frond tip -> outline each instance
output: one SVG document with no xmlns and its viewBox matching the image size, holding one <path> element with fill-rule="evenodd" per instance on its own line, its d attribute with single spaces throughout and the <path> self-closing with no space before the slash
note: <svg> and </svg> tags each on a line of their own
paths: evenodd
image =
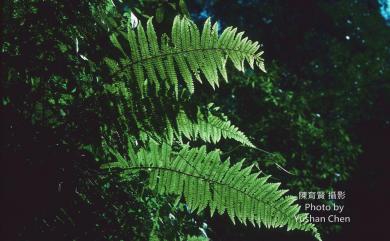
<svg viewBox="0 0 390 241">
<path fill-rule="evenodd" d="M 205 23 L 201 32 L 195 23 L 185 17 L 177 16 L 174 20 L 170 38 L 165 33 L 159 41 L 153 26 L 151 18 L 147 23 L 146 32 L 140 23 L 135 30 L 130 27 L 128 29 L 128 33 L 123 35 L 125 39 L 128 43 L 128 47 L 122 46 L 114 34 L 110 38 L 112 43 L 120 52 L 123 56 L 119 62 L 107 58 L 106 62 L 111 72 L 113 78 L 125 78 L 131 81 L 135 81 L 141 94 L 144 95 L 146 90 L 146 86 L 152 85 L 158 92 L 163 85 L 168 89 L 173 89 L 177 97 L 178 96 L 179 80 L 183 80 L 183 84 L 190 93 L 194 93 L 194 78 L 201 83 L 203 76 L 213 88 L 219 85 L 219 76 L 221 76 L 227 81 L 227 75 L 226 66 L 227 60 L 231 61 L 236 69 L 243 71 L 245 70 L 244 64 L 246 61 L 253 70 L 256 66 L 265 72 L 260 45 L 258 42 L 253 42 L 246 37 L 243 38 L 244 32 L 237 33 L 237 28 L 228 27 L 219 36 L 217 24 L 212 25 L 209 18 Z"/>
<path fill-rule="evenodd" d="M 312 232 L 317 239 L 322 240 L 315 226 L 307 220 L 307 214 L 299 213 L 300 207 L 295 203 L 296 197 L 284 195 L 288 191 L 279 189 L 279 183 L 271 183 L 267 181 L 270 176 L 258 177 L 260 173 L 252 171 L 252 166 L 242 168 L 243 161 L 231 165 L 229 159 L 221 161 L 219 151 L 207 152 L 205 146 L 198 148 L 191 148 L 186 146 L 177 152 L 173 151 L 169 145 L 165 144 L 159 145 L 151 142 L 148 147 L 139 149 L 136 153 L 130 144 L 127 157 L 124 157 L 111 148 L 112 153 L 118 162 L 106 164 L 102 168 L 120 168 L 123 172 L 128 174 L 137 171 L 144 170 L 150 173 L 150 180 L 149 187 L 162 194 L 175 194 L 184 197 L 187 204 L 191 210 L 200 212 L 209 206 L 211 215 L 215 213 L 222 214 L 226 211 L 233 222 L 237 219 L 245 225 L 248 221 L 259 227 L 263 225 L 268 228 L 274 228 L 286 226 L 288 230 L 300 230 Z"/>
<path fill-rule="evenodd" d="M 237 141 L 246 146 L 254 148 L 254 144 L 250 141 L 246 135 L 235 126 L 224 116 L 225 119 L 221 118 L 210 113 L 203 114 L 198 110 L 196 120 L 192 120 L 188 117 L 184 111 L 180 111 L 177 117 L 177 137 L 180 141 L 183 134 L 187 139 L 191 140 L 195 140 L 199 137 L 206 142 L 218 143 L 222 139 L 232 139 Z"/>
</svg>

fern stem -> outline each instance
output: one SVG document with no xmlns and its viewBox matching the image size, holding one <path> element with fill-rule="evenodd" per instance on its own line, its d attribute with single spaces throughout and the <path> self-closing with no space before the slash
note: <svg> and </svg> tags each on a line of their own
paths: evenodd
<svg viewBox="0 0 390 241">
<path fill-rule="evenodd" d="M 246 54 L 250 54 L 239 49 L 223 48 L 199 48 L 197 49 L 190 49 L 166 53 L 150 56 L 151 57 L 142 58 L 136 61 L 133 61 L 125 65 L 121 68 L 110 75 L 112 77 L 114 77 L 120 73 L 124 71 L 125 68 L 131 67 L 134 65 L 145 62 L 145 61 L 172 56 L 183 54 L 200 51 L 200 52 L 213 51 L 232 52 L 237 52 Z"/>
</svg>

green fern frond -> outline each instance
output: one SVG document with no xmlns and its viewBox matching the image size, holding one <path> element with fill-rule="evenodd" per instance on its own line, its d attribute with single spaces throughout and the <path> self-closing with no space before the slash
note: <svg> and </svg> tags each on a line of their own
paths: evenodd
<svg viewBox="0 0 390 241">
<path fill-rule="evenodd" d="M 212 87 L 219 86 L 219 78 L 220 74 L 227 82 L 226 63 L 229 58 L 237 70 L 244 71 L 244 63 L 247 62 L 252 69 L 257 66 L 265 72 L 263 60 L 261 56 L 263 52 L 259 50 L 260 46 L 258 42 L 253 42 L 247 38 L 243 38 L 244 32 L 237 33 L 237 29 L 229 27 L 224 30 L 220 36 L 218 34 L 218 24 L 211 25 L 210 18 L 206 21 L 201 32 L 197 27 L 195 23 L 185 17 L 181 17 L 177 16 L 174 20 L 170 39 L 165 33 L 159 41 L 153 26 L 151 18 L 147 23 L 146 32 L 140 23 L 135 31 L 129 27 L 126 39 L 128 43 L 128 47 L 123 46 L 114 34 L 110 39 L 114 46 L 121 52 L 124 57 L 119 61 L 107 58 L 105 60 L 111 72 L 112 77 L 126 78 L 130 81 L 136 81 L 139 90 L 142 96 L 144 96 L 148 85 L 154 86 L 157 93 L 163 85 L 167 89 L 173 88 L 177 98 L 178 95 L 179 79 L 184 81 L 186 88 L 190 93 L 194 93 L 194 78 L 201 82 L 202 74 Z M 126 49 L 128 49 L 129 54 L 126 54 Z"/>
<path fill-rule="evenodd" d="M 220 117 L 212 114 L 209 106 L 206 113 L 202 113 L 198 108 L 195 118 L 190 118 L 182 108 L 177 114 L 173 113 L 171 114 L 175 117 L 170 119 L 163 113 L 167 111 L 161 111 L 158 113 L 153 109 L 161 109 L 162 106 L 156 107 L 157 102 L 155 101 L 147 104 L 148 109 L 138 108 L 132 103 L 134 102 L 132 94 L 126 87 L 125 83 L 119 81 L 112 84 L 105 84 L 105 90 L 113 96 L 120 97 L 121 101 L 116 104 L 119 114 L 118 118 L 124 123 L 132 118 L 139 129 L 154 129 L 152 124 L 149 123 L 149 119 L 154 116 L 158 119 L 155 122 L 166 126 L 165 131 L 161 136 L 165 136 L 165 141 L 172 144 L 175 136 L 179 142 L 183 143 L 183 136 L 189 140 L 196 140 L 199 138 L 204 141 L 210 143 L 217 143 L 222 139 L 232 139 L 241 143 L 249 147 L 255 147 L 246 135 L 235 126 L 223 115 Z M 158 132 L 155 131 L 154 140 L 161 142 L 162 138 L 158 136 Z M 143 114 L 141 119 L 135 116 L 135 114 L 142 112 Z M 144 102 L 149 98 L 144 98 Z M 124 114 L 129 113 L 131 116 Z M 174 121 L 174 125 L 170 124 Z M 146 107 L 146 104 L 141 105 Z"/>
<path fill-rule="evenodd" d="M 198 138 L 206 142 L 218 143 L 222 138 L 227 139 L 232 139 L 237 141 L 244 145 L 251 147 L 255 147 L 245 134 L 242 132 L 235 126 L 226 118 L 221 118 L 212 114 L 208 112 L 204 114 L 199 109 L 195 120 L 192 120 L 184 111 L 180 111 L 176 119 L 177 129 L 176 136 L 182 143 L 182 135 L 184 135 L 187 139 L 191 140 L 195 140 Z"/>
<path fill-rule="evenodd" d="M 143 170 L 149 172 L 149 187 L 161 194 L 173 194 L 183 196 L 190 210 L 200 212 L 209 206 L 211 215 L 215 213 L 222 214 L 226 212 L 233 222 L 237 219 L 245 225 L 248 221 L 254 225 L 263 226 L 270 228 L 274 228 L 286 226 L 288 230 L 296 230 L 310 231 L 319 241 L 321 239 L 316 227 L 308 221 L 307 214 L 299 213 L 300 207 L 295 203 L 296 197 L 284 195 L 288 191 L 279 189 L 279 183 L 271 183 L 267 181 L 269 177 L 258 177 L 260 173 L 252 171 L 252 166 L 242 168 L 243 161 L 231 165 L 229 159 L 222 162 L 220 158 L 220 151 L 207 152 L 205 146 L 198 148 L 192 148 L 185 146 L 178 152 L 173 151 L 170 145 L 165 144 L 159 145 L 150 142 L 148 148 L 141 148 L 136 152 L 129 144 L 128 155 L 124 157 L 113 149 L 109 149 L 117 161 L 103 166 L 101 168 L 119 168 L 129 173 Z"/>
</svg>

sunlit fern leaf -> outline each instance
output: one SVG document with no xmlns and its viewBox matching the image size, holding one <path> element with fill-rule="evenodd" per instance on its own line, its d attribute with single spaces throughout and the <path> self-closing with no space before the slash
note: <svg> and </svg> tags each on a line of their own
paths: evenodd
<svg viewBox="0 0 390 241">
<path fill-rule="evenodd" d="M 209 112 L 203 113 L 198 110 L 195 120 L 191 119 L 184 111 L 180 111 L 176 119 L 176 137 L 181 141 L 183 136 L 189 140 L 195 140 L 199 138 L 205 142 L 214 143 L 218 143 L 222 139 L 232 139 L 237 141 L 244 145 L 251 147 L 255 147 L 245 134 L 242 132 L 228 120 L 225 120 L 228 118 L 222 118 L 214 115 Z"/>
<path fill-rule="evenodd" d="M 183 196 L 190 210 L 200 212 L 209 206 L 211 216 L 215 213 L 222 214 L 226 212 L 233 222 L 237 219 L 244 224 L 248 221 L 254 225 L 275 228 L 286 226 L 288 230 L 300 230 L 312 232 L 317 239 L 322 240 L 315 226 L 307 220 L 307 214 L 299 213 L 300 207 L 295 203 L 296 197 L 285 195 L 287 191 L 279 189 L 279 183 L 268 183 L 268 176 L 258 178 L 260 173 L 252 171 L 252 166 L 242 168 L 243 161 L 232 165 L 229 160 L 221 161 L 220 152 L 216 150 L 207 153 L 206 147 L 192 148 L 184 145 L 180 151 L 173 151 L 170 145 L 166 144 L 159 145 L 150 142 L 147 148 L 141 148 L 136 152 L 130 144 L 127 156 L 123 156 L 113 149 L 109 150 L 117 161 L 103 165 L 102 168 L 117 169 L 128 173 L 142 171 L 149 172 L 149 187 L 161 194 L 172 194 Z"/>
<path fill-rule="evenodd" d="M 126 87 L 124 82 L 119 81 L 112 84 L 106 84 L 105 88 L 110 94 L 122 98 L 115 105 L 119 112 L 118 121 L 127 122 L 126 120 L 134 119 L 138 129 L 154 129 L 153 126 L 157 124 L 160 127 L 165 124 L 165 130 L 159 136 L 158 132 L 148 133 L 151 138 L 159 142 L 164 140 L 169 143 L 173 143 L 174 137 L 183 144 L 183 137 L 189 140 L 195 140 L 200 139 L 209 143 L 217 143 L 222 139 L 232 139 L 241 143 L 249 147 L 255 147 L 245 134 L 241 131 L 228 120 L 226 116 L 222 115 L 218 116 L 212 114 L 210 105 L 204 113 L 198 109 L 193 118 L 189 117 L 187 113 L 182 109 L 177 113 L 172 113 L 174 117 L 170 119 L 164 114 L 168 111 L 172 112 L 172 110 L 164 109 L 164 105 L 157 100 L 152 101 L 148 98 L 143 98 L 141 107 L 134 103 L 132 93 Z M 150 124 L 153 119 L 155 124 Z M 136 116 L 137 112 L 139 117 Z"/>
<path fill-rule="evenodd" d="M 259 51 L 260 46 L 257 42 L 253 42 L 243 37 L 244 33 L 232 28 L 226 28 L 219 36 L 217 23 L 212 26 L 209 18 L 203 26 L 202 31 L 199 30 L 195 23 L 185 17 L 177 16 L 174 20 L 170 38 L 165 33 L 159 42 L 151 20 L 147 22 L 146 32 L 140 23 L 136 29 L 128 28 L 128 32 L 126 37 L 129 44 L 127 48 L 123 47 L 115 35 L 111 36 L 111 41 L 116 48 L 125 56 L 126 48 L 130 50 L 121 62 L 110 59 L 105 59 L 111 72 L 112 78 L 125 77 L 130 81 L 135 81 L 142 96 L 144 96 L 148 86 L 152 84 L 158 93 L 163 85 L 174 90 L 176 97 L 178 96 L 179 87 L 178 80 L 182 80 L 183 84 L 190 93 L 194 93 L 194 78 L 201 82 L 203 76 L 213 88 L 219 85 L 219 76 L 222 76 L 227 82 L 226 64 L 228 59 L 232 62 L 236 69 L 244 71 L 244 63 L 247 62 L 252 69 L 257 66 L 264 71 L 264 65 L 262 57 L 262 51 Z"/>
</svg>

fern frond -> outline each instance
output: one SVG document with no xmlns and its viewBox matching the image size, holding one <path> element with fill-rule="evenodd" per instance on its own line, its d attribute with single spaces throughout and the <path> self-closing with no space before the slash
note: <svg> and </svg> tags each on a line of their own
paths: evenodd
<svg viewBox="0 0 390 241">
<path fill-rule="evenodd" d="M 222 139 L 232 139 L 239 142 L 244 145 L 254 148 L 255 147 L 246 135 L 235 126 L 222 114 L 218 116 L 212 114 L 212 105 L 209 105 L 204 113 L 199 108 L 192 119 L 182 108 L 177 113 L 173 113 L 172 109 L 165 109 L 163 103 L 159 104 L 158 100 L 154 100 L 147 103 L 143 103 L 148 101 L 150 97 L 144 98 L 141 106 L 137 105 L 133 99 L 132 93 L 127 89 L 125 83 L 119 81 L 112 84 L 106 84 L 104 87 L 107 92 L 120 99 L 115 105 L 119 111 L 118 120 L 125 123 L 132 119 L 138 129 L 147 130 L 151 130 L 150 137 L 159 142 L 164 140 L 169 143 L 173 143 L 174 137 L 183 144 L 183 136 L 189 140 L 195 141 L 199 138 L 205 142 L 217 144 Z M 155 130 L 155 125 L 165 126 L 165 130 L 162 134 Z M 170 119 L 165 112 L 170 112 L 172 116 Z M 154 121 L 150 120 L 155 117 Z"/>
<path fill-rule="evenodd" d="M 183 134 L 187 139 L 191 140 L 195 140 L 198 138 L 206 142 L 218 143 L 222 138 L 227 139 L 232 139 L 237 141 L 244 145 L 251 147 L 255 147 L 245 134 L 242 132 L 235 126 L 224 116 L 222 116 L 226 118 L 222 118 L 214 115 L 209 112 L 203 114 L 199 109 L 195 120 L 192 120 L 184 111 L 180 111 L 176 119 L 176 130 L 177 128 L 176 136 L 181 142 Z"/>
<path fill-rule="evenodd" d="M 178 79 L 183 80 L 187 90 L 192 94 L 194 91 L 194 79 L 197 79 L 200 83 L 203 76 L 213 88 L 219 85 L 219 76 L 222 76 L 227 82 L 226 63 L 229 58 L 237 70 L 244 71 L 244 63 L 247 62 L 252 69 L 258 66 L 261 70 L 265 71 L 262 57 L 262 51 L 259 51 L 260 46 L 258 42 L 253 42 L 247 38 L 243 38 L 244 32 L 237 33 L 237 30 L 230 27 L 225 29 L 219 37 L 218 32 L 218 24 L 211 25 L 210 18 L 206 21 L 201 32 L 200 32 L 195 23 L 185 17 L 181 17 L 177 16 L 174 20 L 170 38 L 164 34 L 159 43 L 151 18 L 147 23 L 146 32 L 140 23 L 135 31 L 129 27 L 126 39 L 129 45 L 127 48 L 121 45 L 115 34 L 110 38 L 113 44 L 125 57 L 118 61 L 107 58 L 105 62 L 108 64 L 113 78 L 118 77 L 122 78 L 125 77 L 130 81 L 135 81 L 142 96 L 144 96 L 147 86 L 153 85 L 157 93 L 163 85 L 168 89 L 173 88 L 177 98 L 178 95 Z M 126 49 L 130 49 L 129 54 L 125 55 Z"/>
<path fill-rule="evenodd" d="M 312 232 L 317 239 L 322 240 L 315 226 L 307 220 L 307 214 L 299 213 L 300 207 L 295 203 L 296 197 L 284 195 L 288 191 L 279 189 L 279 183 L 271 183 L 267 181 L 269 177 L 258 177 L 260 173 L 253 172 L 252 166 L 242 168 L 243 161 L 231 165 L 229 160 L 221 161 L 219 151 L 207 152 L 206 147 L 192 148 L 185 146 L 178 152 L 173 151 L 170 145 L 165 144 L 159 145 L 150 142 L 148 148 L 141 148 L 136 152 L 129 144 L 128 155 L 124 157 L 114 150 L 110 149 L 117 161 L 106 165 L 102 168 L 119 168 L 127 172 L 137 172 L 143 170 L 149 172 L 149 187 L 161 194 L 172 194 L 183 196 L 189 208 L 193 211 L 201 212 L 209 205 L 211 216 L 215 213 L 222 214 L 226 212 L 233 222 L 237 219 L 244 224 L 248 221 L 254 225 L 263 226 L 270 228 L 274 228 L 286 226 L 289 231 L 295 229 Z"/>
</svg>

